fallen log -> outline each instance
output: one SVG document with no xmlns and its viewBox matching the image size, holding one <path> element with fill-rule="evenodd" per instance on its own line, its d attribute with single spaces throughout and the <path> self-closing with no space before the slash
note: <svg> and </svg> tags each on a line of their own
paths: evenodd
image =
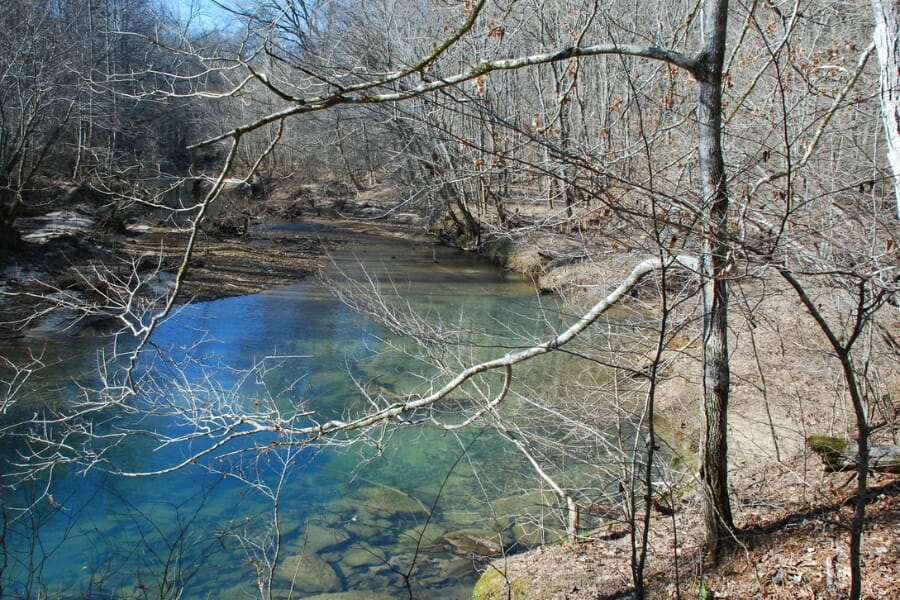
<svg viewBox="0 0 900 600">
<path fill-rule="evenodd" d="M 838 438 L 826 436 L 813 435 L 808 437 L 806 441 L 809 448 L 819 455 L 828 471 L 846 471 L 855 470 L 858 465 L 858 447 L 856 443 Z M 887 473 L 900 473 L 900 446 L 890 445 L 870 445 L 869 450 L 869 470 Z"/>
</svg>

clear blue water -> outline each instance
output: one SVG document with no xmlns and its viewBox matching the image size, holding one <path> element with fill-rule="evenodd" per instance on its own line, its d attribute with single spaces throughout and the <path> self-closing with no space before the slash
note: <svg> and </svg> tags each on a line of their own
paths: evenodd
<svg viewBox="0 0 900 600">
<path fill-rule="evenodd" d="M 108 451 L 108 460 L 85 473 L 75 466 L 62 466 L 2 492 L 6 526 L 3 540 L 2 597 L 241 598 L 258 596 L 274 561 L 271 596 L 301 598 L 327 593 L 357 592 L 359 597 L 469 598 L 478 560 L 448 542 L 453 532 L 478 530 L 506 548 L 527 545 L 514 514 L 552 529 L 558 526 L 550 494 L 536 492 L 541 486 L 518 453 L 486 425 L 478 424 L 454 433 L 423 425 L 371 430 L 364 441 L 266 447 L 274 438 L 258 437 L 227 446 L 225 457 L 204 460 L 166 476 L 124 478 L 106 472 L 103 467 L 142 472 L 165 468 L 209 442 L 201 439 L 186 447 L 161 448 L 149 438 L 132 435 Z M 163 324 L 152 340 L 161 354 L 142 363 L 141 372 L 155 376 L 155 393 L 182 407 L 194 402 L 204 406 L 226 399 L 239 405 L 258 402 L 284 413 L 302 407 L 323 419 L 344 417 L 368 406 L 357 384 L 373 391 L 424 392 L 436 358 L 449 367 L 500 354 L 523 343 L 516 334 L 546 335 L 559 319 L 554 303 L 536 296 L 528 283 L 470 255 L 421 243 L 397 242 L 360 237 L 334 257 L 338 267 L 359 282 L 362 263 L 396 307 L 414 311 L 446 327 L 430 358 L 414 358 L 414 345 L 338 301 L 317 278 L 264 293 L 190 305 Z M 43 403 L 51 407 L 77 392 L 71 380 L 93 381 L 98 349 L 108 341 L 90 333 L 42 345 L 47 361 L 61 361 L 33 378 L 8 423 Z M 140 417 L 140 428 L 170 434 L 186 431 L 174 417 L 160 414 Z M 9 432 L 0 437 L 7 474 L 28 441 Z M 119 433 L 116 424 L 98 419 L 94 433 Z M 471 402 L 459 396 L 448 403 L 446 417 L 452 421 L 455 408 Z M 496 393 L 500 379 L 485 379 L 492 391 L 469 389 L 470 393 Z"/>
</svg>

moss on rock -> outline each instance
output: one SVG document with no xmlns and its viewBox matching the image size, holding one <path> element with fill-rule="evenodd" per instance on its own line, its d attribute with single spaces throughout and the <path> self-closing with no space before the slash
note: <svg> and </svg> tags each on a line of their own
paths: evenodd
<svg viewBox="0 0 900 600">
<path fill-rule="evenodd" d="M 812 435 L 807 437 L 806 441 L 809 448 L 818 454 L 828 467 L 832 470 L 841 470 L 848 460 L 845 454 L 848 445 L 847 441 L 839 438 L 819 435 Z"/>
<path fill-rule="evenodd" d="M 509 579 L 507 575 L 494 567 L 489 567 L 481 576 L 473 589 L 472 600 L 525 600 L 526 596 L 526 589 L 525 582 L 519 578 Z"/>
</svg>

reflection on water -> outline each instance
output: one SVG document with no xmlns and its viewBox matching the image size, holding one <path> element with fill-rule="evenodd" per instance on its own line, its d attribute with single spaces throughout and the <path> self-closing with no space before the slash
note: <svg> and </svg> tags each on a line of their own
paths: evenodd
<svg viewBox="0 0 900 600">
<path fill-rule="evenodd" d="M 43 498 L 30 513 L 7 510 L 6 554 L 11 560 L 0 575 L 6 592 L 14 596 L 89 597 L 131 597 L 238 598 L 259 595 L 258 576 L 276 561 L 271 593 L 278 599 L 356 590 L 361 598 L 423 597 L 468 598 L 475 578 L 474 557 L 540 541 L 541 525 L 556 527 L 552 495 L 542 491 L 519 455 L 493 431 L 478 425 L 453 434 L 424 425 L 370 431 L 365 442 L 298 447 L 267 447 L 268 440 L 254 440 L 226 458 L 159 477 L 120 478 L 95 469 L 82 473 L 57 467 L 50 482 L 35 479 L 2 498 L 6 507 L 27 506 L 30 498 Z M 265 293 L 187 306 L 158 331 L 153 341 L 179 369 L 170 375 L 182 381 L 210 378 L 222 394 L 237 390 L 246 403 L 266 395 L 280 411 L 302 406 L 328 418 L 340 418 L 367 406 L 358 384 L 373 390 L 406 391 L 426 388 L 427 363 L 403 354 L 412 346 L 336 300 L 321 282 L 313 279 Z M 425 243 L 393 242 L 362 237 L 335 258 L 338 269 L 359 279 L 362 267 L 376 276 L 386 294 L 404 296 L 403 308 L 452 327 L 437 350 L 450 369 L 459 350 L 461 363 L 501 353 L 518 344 L 514 332 L 547 335 L 557 318 L 525 282 L 471 256 Z M 95 361 L 98 339 L 86 336 L 59 341 L 45 352 L 66 359 L 39 381 L 30 382 L 31 402 L 58 402 L 77 391 L 69 382 L 86 377 Z M 132 435 L 108 455 L 124 470 L 149 471 L 169 465 L 180 455 L 149 440 Z M 140 425 L 161 432 L 177 427 L 169 418 L 148 416 Z M 8 461 L 24 450 L 21 438 L 0 437 Z M 151 364 L 165 380 L 166 369 L 157 361 Z M 115 434 L 98 421 L 96 433 Z M 277 497 L 277 530 L 274 526 L 273 498 Z M 256 367 L 255 376 L 245 381 L 246 370 Z M 48 484 L 52 502 L 41 495 Z"/>
</svg>

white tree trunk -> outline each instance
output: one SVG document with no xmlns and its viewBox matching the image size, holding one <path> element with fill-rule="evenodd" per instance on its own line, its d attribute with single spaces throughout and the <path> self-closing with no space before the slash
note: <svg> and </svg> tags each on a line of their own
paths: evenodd
<svg viewBox="0 0 900 600">
<path fill-rule="evenodd" d="M 892 172 L 898 219 L 900 219 L 900 30 L 900 0 L 871 0 L 875 25 L 873 37 L 880 65 L 882 121 L 884 125 L 888 159 Z"/>
</svg>

